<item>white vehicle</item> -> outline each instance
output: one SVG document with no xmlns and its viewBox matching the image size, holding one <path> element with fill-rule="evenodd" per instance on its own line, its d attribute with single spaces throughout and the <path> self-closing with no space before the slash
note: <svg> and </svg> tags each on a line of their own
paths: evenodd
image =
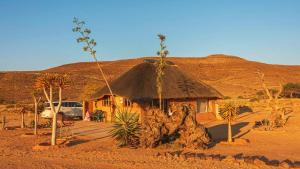
<svg viewBox="0 0 300 169">
<path fill-rule="evenodd" d="M 83 108 L 81 103 L 80 102 L 72 101 L 62 101 L 62 103 L 61 108 L 59 113 L 62 113 L 64 117 L 77 118 L 82 118 L 82 114 Z M 45 110 L 41 113 L 41 117 L 44 118 L 52 118 L 53 116 L 52 112 L 51 111 L 50 104 L 47 102 L 46 101 Z M 53 102 L 56 109 L 57 107 L 58 109 L 58 102 Z"/>
</svg>

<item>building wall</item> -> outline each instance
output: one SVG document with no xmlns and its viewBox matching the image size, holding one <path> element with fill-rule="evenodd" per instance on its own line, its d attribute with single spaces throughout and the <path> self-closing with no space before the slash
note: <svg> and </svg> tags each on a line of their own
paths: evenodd
<svg viewBox="0 0 300 169">
<path fill-rule="evenodd" d="M 115 100 L 118 108 L 114 111 L 113 109 L 111 105 L 104 104 L 105 97 L 99 99 L 94 101 L 93 100 L 92 106 L 93 104 L 93 112 L 96 110 L 101 110 L 105 112 L 106 120 L 107 122 L 111 122 L 114 121 L 114 112 L 116 113 L 119 110 L 128 109 L 131 111 L 130 112 L 139 114 L 139 121 L 142 122 L 143 118 L 143 107 L 145 107 L 146 106 L 141 103 L 133 102 L 132 101 L 130 106 L 126 106 L 124 97 L 116 96 L 115 95 Z M 207 104 L 205 112 L 197 111 L 197 99 L 168 99 L 167 102 L 165 109 L 166 113 L 168 111 L 168 107 L 173 104 L 176 105 L 188 104 L 188 105 L 192 106 L 193 110 L 196 110 L 196 118 L 199 123 L 203 122 L 204 121 L 213 120 L 217 119 L 217 115 L 216 113 L 218 112 L 215 100 L 211 100 L 205 99 L 207 100 Z M 112 103 L 112 98 L 109 96 L 105 96 L 109 98 Z"/>
<path fill-rule="evenodd" d="M 218 119 L 218 107 L 216 104 L 216 100 L 202 99 L 199 100 L 206 100 L 206 106 L 205 111 L 199 111 L 198 108 L 197 101 L 200 99 L 170 99 L 169 101 L 169 105 L 172 104 L 179 105 L 183 104 L 187 104 L 193 107 L 191 108 L 196 111 L 196 119 L 198 123 L 200 123 L 204 121 L 207 121 L 214 120 Z"/>
<path fill-rule="evenodd" d="M 111 104 L 108 105 L 104 103 L 105 98 L 101 98 L 97 100 L 94 100 L 93 103 L 94 107 L 93 108 L 93 112 L 97 110 L 101 110 L 105 112 L 105 116 L 106 116 L 105 120 L 108 122 L 110 122 L 114 121 L 114 117 L 117 112 L 120 111 L 124 111 L 124 109 L 126 109 L 131 112 L 139 114 L 140 118 L 138 119 L 141 119 L 141 108 L 138 103 L 133 102 L 132 101 L 130 105 L 125 104 L 125 99 L 124 97 L 116 96 L 114 97 L 117 107 L 118 108 L 113 108 Z M 112 97 L 108 96 L 110 100 L 110 103 L 112 103 Z"/>
</svg>

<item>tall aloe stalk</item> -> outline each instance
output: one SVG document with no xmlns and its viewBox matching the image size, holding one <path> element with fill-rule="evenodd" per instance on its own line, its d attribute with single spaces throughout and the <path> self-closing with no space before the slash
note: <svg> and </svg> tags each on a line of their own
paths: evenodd
<svg viewBox="0 0 300 169">
<path fill-rule="evenodd" d="M 157 62 L 156 74 L 157 72 L 156 83 L 157 91 L 159 99 L 159 107 L 161 111 L 162 109 L 162 79 L 164 74 L 165 60 L 166 57 L 168 53 L 168 49 L 167 51 L 165 43 L 166 37 L 164 35 L 160 34 L 158 34 L 158 36 L 160 40 L 160 51 L 157 52 L 157 54 L 160 58 L 158 64 Z"/>
<path fill-rule="evenodd" d="M 83 47 L 83 51 L 88 52 L 89 52 L 92 57 L 95 61 L 97 65 L 99 72 L 100 70 L 101 75 L 105 82 L 107 87 L 108 87 L 110 93 L 113 101 L 113 104 L 115 104 L 115 101 L 112 90 L 109 84 L 101 66 L 98 60 L 96 55 L 96 51 L 94 48 L 96 45 L 97 44 L 95 40 L 90 38 L 89 36 L 91 32 L 91 30 L 87 28 L 83 27 L 85 26 L 85 22 L 84 21 L 80 21 L 76 18 L 74 18 L 73 21 L 74 25 L 73 32 L 78 32 L 80 35 L 81 36 L 77 38 L 77 42 L 79 43 L 83 43 L 86 45 Z"/>
</svg>

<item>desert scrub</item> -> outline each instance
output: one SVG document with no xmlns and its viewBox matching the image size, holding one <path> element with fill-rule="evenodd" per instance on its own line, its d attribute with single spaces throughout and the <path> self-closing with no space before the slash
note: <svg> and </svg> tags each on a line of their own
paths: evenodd
<svg viewBox="0 0 300 169">
<path fill-rule="evenodd" d="M 139 143 L 140 134 L 141 130 L 141 127 L 139 123 L 139 115 L 136 113 L 132 113 L 131 110 L 127 109 L 122 109 L 117 112 L 114 124 L 113 123 L 113 128 L 110 132 L 111 136 L 116 140 L 118 141 L 120 147 L 128 146 L 133 147 L 137 146 Z"/>
<path fill-rule="evenodd" d="M 206 128 L 200 124 L 195 120 L 194 111 L 191 106 L 184 104 L 179 104 L 173 106 L 173 112 L 172 116 L 169 116 L 159 109 L 149 109 L 146 114 L 144 122 L 142 125 L 142 130 L 143 130 L 140 141 L 140 146 L 147 148 L 154 148 L 163 145 L 184 147 L 188 148 L 197 149 L 199 148 L 206 149 L 211 141 L 211 137 L 208 132 Z"/>
</svg>

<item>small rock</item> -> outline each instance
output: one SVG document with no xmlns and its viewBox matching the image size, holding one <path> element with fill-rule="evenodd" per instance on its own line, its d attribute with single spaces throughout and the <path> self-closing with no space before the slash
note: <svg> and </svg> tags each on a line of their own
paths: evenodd
<svg viewBox="0 0 300 169">
<path fill-rule="evenodd" d="M 165 154 L 167 158 L 172 158 L 173 157 L 171 153 L 168 152 Z"/>
<path fill-rule="evenodd" d="M 222 160 L 220 156 L 215 156 L 214 155 L 213 160 L 217 161 L 221 161 Z"/>
<path fill-rule="evenodd" d="M 279 166 L 283 168 L 290 168 L 290 164 L 288 162 L 284 161 L 279 164 Z"/>
<path fill-rule="evenodd" d="M 262 166 L 265 165 L 265 162 L 257 158 L 253 160 L 253 164 L 258 166 Z"/>
<path fill-rule="evenodd" d="M 161 156 L 161 153 L 159 152 L 155 154 L 155 157 L 157 157 Z"/>
<path fill-rule="evenodd" d="M 235 160 L 235 158 L 233 156 L 229 155 L 227 157 L 226 155 L 226 159 L 225 157 L 222 161 L 229 162 L 234 162 Z"/>
<path fill-rule="evenodd" d="M 206 156 L 205 159 L 208 160 L 213 160 L 213 157 L 211 156 Z"/>
<path fill-rule="evenodd" d="M 245 162 L 243 158 L 240 158 L 236 159 L 236 161 L 237 162 L 241 165 L 243 165 Z"/>
<path fill-rule="evenodd" d="M 247 163 L 254 164 L 254 160 L 252 158 L 248 157 L 244 157 L 244 162 Z"/>
<path fill-rule="evenodd" d="M 179 158 L 180 160 L 185 161 L 186 159 L 185 155 L 180 155 Z"/>
<path fill-rule="evenodd" d="M 300 163 L 294 163 L 293 168 L 300 168 Z"/>
</svg>

